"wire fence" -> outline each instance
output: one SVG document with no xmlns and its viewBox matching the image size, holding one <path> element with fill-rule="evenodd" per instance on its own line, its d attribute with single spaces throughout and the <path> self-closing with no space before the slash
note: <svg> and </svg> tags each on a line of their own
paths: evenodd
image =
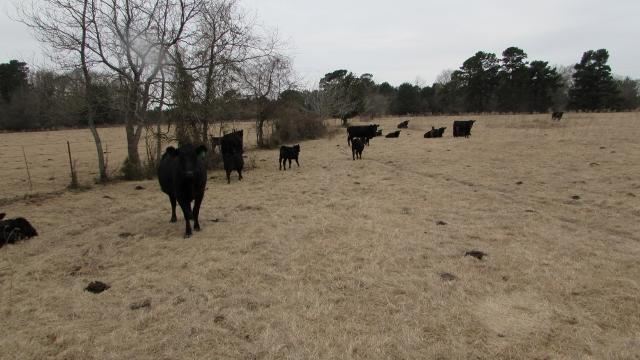
<svg viewBox="0 0 640 360">
<path fill-rule="evenodd" d="M 76 172 L 79 185 L 84 186 L 94 184 L 99 175 L 97 155 L 95 143 L 88 128 L 68 130 L 15 133 L 0 133 L 0 200 L 12 199 L 30 194 L 49 193 L 66 189 L 71 183 L 71 173 L 69 156 L 67 145 L 68 140 L 71 156 L 71 160 Z M 120 175 L 120 168 L 127 156 L 127 146 L 124 128 L 120 127 L 98 129 L 102 142 L 108 176 L 115 177 Z M 244 143 L 250 147 L 255 145 L 255 126 L 251 123 L 237 123 L 236 128 L 244 130 Z M 141 159 L 147 159 L 147 152 L 156 153 L 156 143 L 155 136 L 150 135 L 149 148 L 145 139 L 147 134 L 143 134 L 139 144 L 139 152 Z M 162 147 L 168 146 L 168 142 L 161 142 Z"/>
</svg>

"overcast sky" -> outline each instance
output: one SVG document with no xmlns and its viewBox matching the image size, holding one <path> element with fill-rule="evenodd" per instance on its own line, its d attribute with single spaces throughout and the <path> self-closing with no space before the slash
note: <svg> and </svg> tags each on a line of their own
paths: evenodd
<svg viewBox="0 0 640 360">
<path fill-rule="evenodd" d="M 296 70 L 308 84 L 316 83 L 327 72 L 344 68 L 359 74 L 367 72 L 373 74 L 376 82 L 387 81 L 396 86 L 403 82 L 414 82 L 418 78 L 430 85 L 442 70 L 458 68 L 462 62 L 480 50 L 499 54 L 508 46 L 517 46 L 525 50 L 531 60 L 545 60 L 552 64 L 567 65 L 577 63 L 585 50 L 604 48 L 609 49 L 611 65 L 615 74 L 640 78 L 640 48 L 637 44 L 640 37 L 640 0 L 526 0 L 487 0 L 483 1 L 459 0 L 405 0 L 385 1 L 361 0 L 240 0 L 243 7 L 256 16 L 264 26 L 278 29 L 280 36 L 287 41 L 288 51 L 293 57 Z M 11 0 L 0 0 L 0 63 L 16 58 L 35 65 L 44 63 L 43 50 L 24 26 L 9 19 L 13 8 Z"/>
</svg>

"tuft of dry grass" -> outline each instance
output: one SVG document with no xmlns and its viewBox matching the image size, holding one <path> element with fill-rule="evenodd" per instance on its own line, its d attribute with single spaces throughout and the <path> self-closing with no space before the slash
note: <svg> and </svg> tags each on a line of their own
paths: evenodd
<svg viewBox="0 0 640 360">
<path fill-rule="evenodd" d="M 257 167 L 246 172 L 244 180 L 227 185 L 222 172 L 211 172 L 201 214 L 202 232 L 182 240 L 183 223 L 170 224 L 169 201 L 154 181 L 118 183 L 31 202 L 16 202 L 1 209 L 10 216 L 27 216 L 41 236 L 0 250 L 0 359 L 211 358 L 222 359 L 405 358 L 595 358 L 634 359 L 640 354 L 640 211 L 639 114 L 566 114 L 559 127 L 546 114 L 516 117 L 479 116 L 469 139 L 451 138 L 452 117 L 414 118 L 398 139 L 374 138 L 363 154 L 363 160 L 352 161 L 345 135 L 301 143 L 300 167 L 278 172 L 277 151 L 251 151 Z M 108 283 L 112 287 L 98 296 L 82 290 L 94 279 Z M 444 139 L 424 139 L 421 135 L 433 126 L 448 126 Z M 475 249 L 489 254 L 482 261 L 464 254 Z M 375 120 L 390 131 L 400 119 Z"/>
</svg>

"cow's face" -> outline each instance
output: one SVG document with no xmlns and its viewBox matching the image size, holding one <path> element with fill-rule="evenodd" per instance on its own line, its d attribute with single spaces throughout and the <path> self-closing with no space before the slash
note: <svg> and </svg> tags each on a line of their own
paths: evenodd
<svg viewBox="0 0 640 360">
<path fill-rule="evenodd" d="M 294 145 L 293 148 L 295 152 L 296 153 L 300 153 L 300 145 L 298 144 L 296 145 Z"/>
<path fill-rule="evenodd" d="M 180 171 L 185 178 L 193 178 L 198 171 L 199 167 L 198 168 L 199 163 L 203 160 L 207 152 L 207 148 L 203 145 L 195 148 L 190 144 L 186 144 L 177 149 L 174 156 L 177 156 L 179 160 L 179 167 Z"/>
</svg>

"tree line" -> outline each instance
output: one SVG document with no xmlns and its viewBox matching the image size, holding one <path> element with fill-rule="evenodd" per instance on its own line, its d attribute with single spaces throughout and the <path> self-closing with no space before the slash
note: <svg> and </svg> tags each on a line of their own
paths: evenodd
<svg viewBox="0 0 640 360">
<path fill-rule="evenodd" d="M 337 70 L 327 74 L 320 80 L 317 92 L 327 100 L 330 115 L 342 119 L 345 124 L 349 118 L 359 115 L 368 116 L 422 114 L 499 113 L 535 113 L 570 110 L 581 111 L 612 111 L 635 110 L 640 106 L 640 81 L 629 78 L 614 78 L 608 63 L 609 55 L 606 49 L 586 51 L 578 63 L 570 67 L 551 67 L 548 62 L 539 60 L 527 61 L 527 54 L 520 48 L 508 47 L 499 59 L 495 54 L 481 51 L 464 61 L 460 69 L 443 71 L 432 86 L 423 86 L 407 82 L 395 87 L 386 82 L 376 84 L 371 74 L 358 75 L 346 70 Z"/>
</svg>

